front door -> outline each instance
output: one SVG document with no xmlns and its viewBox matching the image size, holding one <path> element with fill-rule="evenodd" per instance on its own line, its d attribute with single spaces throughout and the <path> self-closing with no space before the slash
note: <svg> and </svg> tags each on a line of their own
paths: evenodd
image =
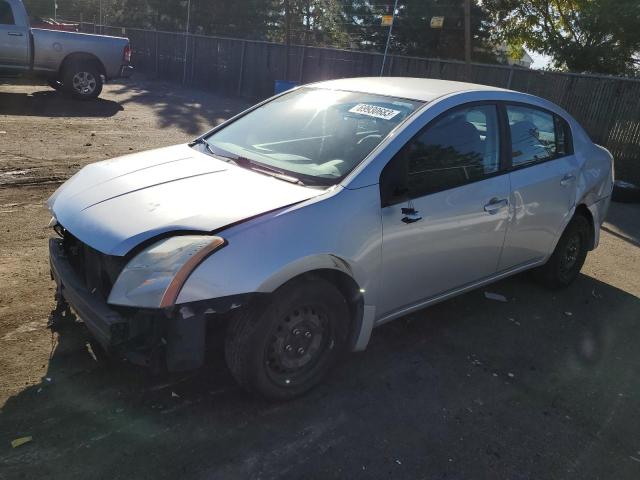
<svg viewBox="0 0 640 480">
<path fill-rule="evenodd" d="M 15 17 L 11 7 L 6 0 L 0 0 L 0 67 L 19 70 L 28 68 L 29 64 L 29 31 L 27 26 L 20 26 L 16 25 Z"/>
<path fill-rule="evenodd" d="M 510 188 L 508 175 L 503 168 L 497 107 L 492 104 L 478 104 L 455 108 L 437 118 L 405 145 L 384 170 L 381 177 L 383 239 L 382 256 L 382 300 L 379 306 L 380 317 L 388 316 L 428 299 L 488 277 L 496 272 L 505 236 Z"/>
</svg>

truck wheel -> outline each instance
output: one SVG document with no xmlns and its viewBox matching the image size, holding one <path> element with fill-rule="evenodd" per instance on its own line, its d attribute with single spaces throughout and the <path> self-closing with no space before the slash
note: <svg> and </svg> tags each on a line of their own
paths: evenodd
<svg viewBox="0 0 640 480">
<path fill-rule="evenodd" d="M 581 269 L 588 253 L 590 237 L 590 225 L 588 220 L 583 215 L 578 214 L 570 221 L 557 244 L 553 253 L 546 264 L 534 270 L 534 275 L 539 282 L 551 289 L 559 289 L 567 287 L 575 280 Z"/>
<path fill-rule="evenodd" d="M 247 307 L 230 319 L 225 341 L 225 354 L 228 367 L 239 384 L 246 389 L 272 400 L 286 400 L 300 395 L 317 385 L 346 350 L 350 319 L 349 310 L 346 300 L 336 288 L 324 279 L 313 277 L 300 282 L 286 284 L 275 292 L 272 301 L 265 307 Z"/>
<path fill-rule="evenodd" d="M 101 93 L 103 86 L 102 76 L 96 67 L 88 63 L 79 63 L 65 68 L 63 84 L 65 89 L 75 98 L 83 100 L 88 100 L 97 98 Z"/>
</svg>

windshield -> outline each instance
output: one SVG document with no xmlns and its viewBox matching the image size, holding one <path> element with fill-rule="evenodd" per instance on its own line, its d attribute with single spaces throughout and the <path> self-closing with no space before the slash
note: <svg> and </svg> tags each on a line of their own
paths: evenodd
<svg viewBox="0 0 640 480">
<path fill-rule="evenodd" d="M 342 179 L 362 161 L 389 133 L 392 129 L 414 112 L 422 102 L 362 93 L 309 88 L 301 88 L 269 102 L 205 138 L 210 153 L 233 160 L 245 167 L 268 167 L 270 172 L 276 171 L 307 185 L 333 185 Z"/>
</svg>

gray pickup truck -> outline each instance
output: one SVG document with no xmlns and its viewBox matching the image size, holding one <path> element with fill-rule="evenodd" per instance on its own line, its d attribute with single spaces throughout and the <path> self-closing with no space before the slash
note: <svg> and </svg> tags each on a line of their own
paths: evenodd
<svg viewBox="0 0 640 480">
<path fill-rule="evenodd" d="M 31 28 L 26 10 L 21 0 L 0 0 L 0 76 L 12 76 L 33 75 L 45 78 L 51 87 L 65 91 L 80 99 L 91 99 L 99 97 L 104 82 L 115 78 L 128 76 L 132 68 L 130 64 L 131 50 L 128 38 Z"/>
</svg>

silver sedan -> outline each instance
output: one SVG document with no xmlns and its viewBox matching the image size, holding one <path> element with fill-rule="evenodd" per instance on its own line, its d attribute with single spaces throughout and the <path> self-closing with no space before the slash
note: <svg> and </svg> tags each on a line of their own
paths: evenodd
<svg viewBox="0 0 640 480">
<path fill-rule="evenodd" d="M 592 142 L 581 126 L 566 112 L 552 103 L 531 95 L 474 84 L 414 78 L 357 78 L 316 83 L 281 94 L 245 111 L 188 144 L 164 148 L 88 165 L 57 190 L 49 200 L 56 236 L 50 240 L 51 267 L 61 308 L 72 306 L 102 347 L 133 362 L 176 371 L 200 367 L 204 358 L 207 325 L 214 319 L 227 321 L 225 345 L 227 363 L 236 380 L 247 389 L 270 398 L 287 399 L 316 386 L 344 352 L 364 350 L 374 327 L 416 310 L 530 268 L 549 288 L 567 287 L 578 275 L 588 251 L 596 247 L 612 189 L 612 158 L 608 151 Z"/>
</svg>

